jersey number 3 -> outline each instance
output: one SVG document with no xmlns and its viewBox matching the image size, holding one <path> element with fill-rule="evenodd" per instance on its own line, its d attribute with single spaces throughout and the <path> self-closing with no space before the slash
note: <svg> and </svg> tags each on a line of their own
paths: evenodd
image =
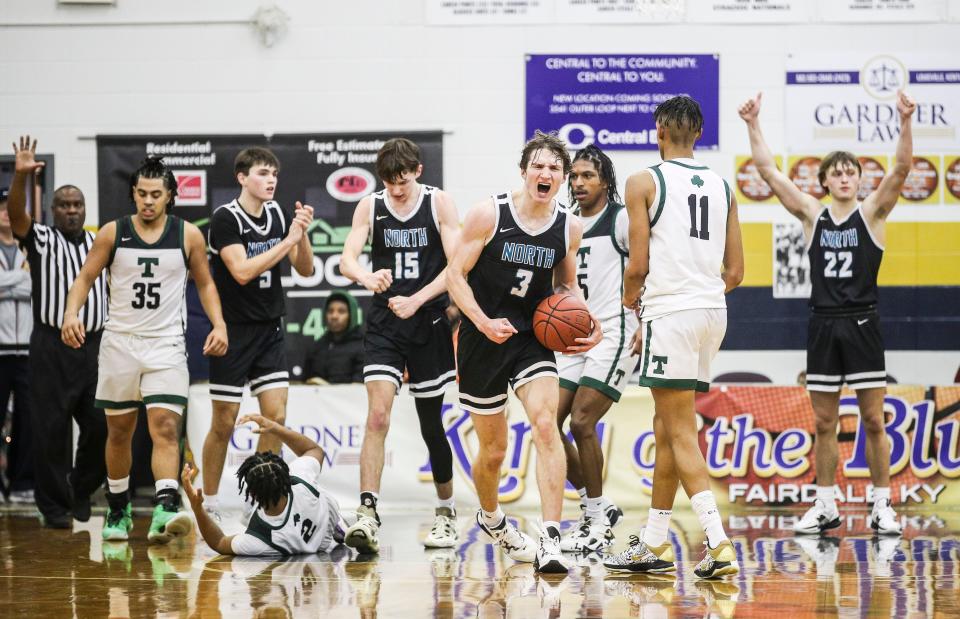
<svg viewBox="0 0 960 619">
<path fill-rule="evenodd" d="M 525 297 L 533 276 L 533 272 L 525 269 L 518 269 L 516 276 L 516 286 L 510 290 L 511 294 L 520 297 Z"/>
</svg>

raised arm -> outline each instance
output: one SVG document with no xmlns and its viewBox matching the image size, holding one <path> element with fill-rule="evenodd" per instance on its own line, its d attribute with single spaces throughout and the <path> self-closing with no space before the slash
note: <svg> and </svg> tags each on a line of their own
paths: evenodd
<svg viewBox="0 0 960 619">
<path fill-rule="evenodd" d="M 488 317 L 480 307 L 466 279 L 467 274 L 474 268 L 488 239 L 493 235 L 495 226 L 495 206 L 492 199 L 488 199 L 470 209 L 465 219 L 457 249 L 446 270 L 447 287 L 451 297 L 462 313 L 487 337 L 498 344 L 504 342 L 517 331 L 507 319 Z"/>
<path fill-rule="evenodd" d="M 103 270 L 108 265 L 115 241 L 116 229 L 116 222 L 110 222 L 100 229 L 77 277 L 70 288 L 66 301 L 61 334 L 63 342 L 73 348 L 80 348 L 85 340 L 85 329 L 78 316 L 79 312 L 86 300 L 91 287 Z"/>
<path fill-rule="evenodd" d="M 226 326 L 222 314 L 220 299 L 216 287 L 209 270 L 209 266 L 206 255 L 206 244 L 200 230 L 193 224 L 184 222 L 188 256 L 188 263 L 190 272 L 197 286 L 198 294 L 202 305 L 212 325 L 212 329 L 206 339 L 203 349 L 203 354 L 211 356 L 221 356 L 226 353 L 228 346 L 228 339 Z"/>
<path fill-rule="evenodd" d="M 252 433 L 274 435 L 298 457 L 310 456 L 319 461 L 322 467 L 324 456 L 324 450 L 313 440 L 259 414 L 249 414 L 241 417 L 237 422 L 238 426 L 251 421 L 256 424 Z"/>
<path fill-rule="evenodd" d="M 912 115 L 916 109 L 916 102 L 903 91 L 898 91 L 897 106 L 900 117 L 900 131 L 895 156 L 895 162 L 889 173 L 885 175 L 874 192 L 865 199 L 862 208 L 868 224 L 883 244 L 885 235 L 882 224 L 896 205 L 903 185 L 912 167 L 913 152 L 912 127 Z"/>
<path fill-rule="evenodd" d="M 389 269 L 382 269 L 374 273 L 360 265 L 359 259 L 370 232 L 370 221 L 373 202 L 372 197 L 366 196 L 359 202 L 353 216 L 351 230 L 345 242 L 341 256 L 340 270 L 342 274 L 370 291 L 377 293 L 384 293 L 392 283 L 392 275 Z"/>
<path fill-rule="evenodd" d="M 29 135 L 19 137 L 19 148 L 17 142 L 13 143 L 15 159 L 15 170 L 8 197 L 8 211 L 12 232 L 18 238 L 24 238 L 28 233 L 32 222 L 32 218 L 26 208 L 26 192 L 28 184 L 32 188 L 34 176 L 46 164 L 35 161 L 36 140 L 31 141 Z"/>
<path fill-rule="evenodd" d="M 816 198 L 803 192 L 782 172 L 776 166 L 775 160 L 761 132 L 759 121 L 762 93 L 758 93 L 756 97 L 745 102 L 738 109 L 739 114 L 746 124 L 750 141 L 753 162 L 764 181 L 769 185 L 778 199 L 787 210 L 802 222 L 805 236 L 809 238 L 822 206 Z"/>
<path fill-rule="evenodd" d="M 304 205 L 298 201 L 295 204 L 295 210 L 294 223 L 299 222 L 303 228 L 303 233 L 298 243 L 291 248 L 288 255 L 291 265 L 301 276 L 308 277 L 313 275 L 314 263 L 313 249 L 307 232 L 313 221 L 313 208 L 308 205 Z"/>
<path fill-rule="evenodd" d="M 409 297 L 399 295 L 391 297 L 388 303 L 389 308 L 401 319 L 406 319 L 414 315 L 422 305 L 435 298 L 447 290 L 446 269 L 443 269 L 431 282 Z M 439 191 L 434 196 L 434 201 L 443 249 L 448 262 L 454 253 L 459 235 L 459 220 L 455 204 L 447 192 Z"/>
<path fill-rule="evenodd" d="M 653 177 L 649 171 L 645 170 L 629 176 L 625 188 L 625 204 L 629 220 L 628 232 L 629 244 L 629 255 L 623 278 L 622 306 L 638 311 L 646 278 L 649 271 L 649 255 L 650 223 L 649 210 L 653 203 L 656 193 L 656 186 Z"/>
<path fill-rule="evenodd" d="M 725 292 L 728 293 L 735 288 L 742 282 L 744 275 L 744 260 L 741 229 L 739 223 L 736 197 L 731 194 L 727 219 L 726 240 L 723 262 L 722 278 L 725 284 Z"/>
</svg>

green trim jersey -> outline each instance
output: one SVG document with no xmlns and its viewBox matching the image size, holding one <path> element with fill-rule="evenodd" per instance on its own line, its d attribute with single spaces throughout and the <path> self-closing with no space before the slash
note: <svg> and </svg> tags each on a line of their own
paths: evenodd
<svg viewBox="0 0 960 619">
<path fill-rule="evenodd" d="M 269 516 L 259 506 L 252 517 L 245 532 L 231 538 L 231 550 L 238 555 L 256 555 L 277 554 L 284 555 L 305 554 L 331 550 L 342 541 L 344 528 L 340 515 L 339 507 L 334 497 L 322 489 L 318 483 L 321 470 L 321 462 L 312 456 L 301 456 L 289 464 L 291 488 L 286 507 L 281 515 Z"/>
<path fill-rule="evenodd" d="M 577 284 L 580 288 L 592 314 L 602 321 L 619 316 L 626 312 L 621 303 L 623 291 L 623 275 L 629 253 L 629 221 L 626 210 L 622 204 L 610 203 L 599 213 L 589 218 L 581 217 L 584 231 L 576 262 L 577 268 Z"/>
<path fill-rule="evenodd" d="M 653 206 L 649 210 L 650 223 L 649 270 L 642 299 L 642 320 L 691 309 L 726 309 L 725 286 L 721 272 L 726 243 L 726 229 L 731 197 L 729 185 L 716 173 L 692 159 L 683 158 L 665 161 L 648 169 L 655 182 L 656 192 Z"/>
<path fill-rule="evenodd" d="M 107 268 L 109 287 L 109 310 L 105 330 L 110 332 L 130 334 L 147 337 L 184 336 L 186 327 L 186 307 L 185 294 L 187 282 L 188 266 L 184 237 L 184 220 L 168 214 L 163 232 L 155 243 L 145 243 L 137 233 L 130 215 L 117 220 L 116 238 Z"/>
</svg>

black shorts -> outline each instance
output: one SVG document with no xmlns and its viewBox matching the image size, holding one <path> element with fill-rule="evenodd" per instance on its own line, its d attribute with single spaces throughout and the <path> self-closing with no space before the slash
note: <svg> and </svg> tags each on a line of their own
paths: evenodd
<svg viewBox="0 0 960 619">
<path fill-rule="evenodd" d="M 844 382 L 853 390 L 887 386 L 883 343 L 879 325 L 879 316 L 875 310 L 839 315 L 812 314 L 809 322 L 807 352 L 807 387 L 808 391 L 839 392 Z"/>
<path fill-rule="evenodd" d="M 282 320 L 268 322 L 250 323 L 228 323 L 228 351 L 223 357 L 210 357 L 210 400 L 241 403 L 244 385 L 249 382 L 251 396 L 271 389 L 288 388 L 289 378 Z"/>
<path fill-rule="evenodd" d="M 388 307 L 372 306 L 369 314 L 364 342 L 364 382 L 381 381 L 393 382 L 399 392 L 405 369 L 408 373 L 409 393 L 416 398 L 439 397 L 456 378 L 451 327 L 443 306 L 423 307 L 411 318 L 402 321 Z"/>
<path fill-rule="evenodd" d="M 515 389 L 537 378 L 548 376 L 558 377 L 555 353 L 541 345 L 530 330 L 514 334 L 501 345 L 493 342 L 471 325 L 464 321 L 459 332 L 457 355 L 459 378 L 459 395 L 461 408 L 477 414 L 496 414 L 506 406 L 508 386 Z"/>
</svg>

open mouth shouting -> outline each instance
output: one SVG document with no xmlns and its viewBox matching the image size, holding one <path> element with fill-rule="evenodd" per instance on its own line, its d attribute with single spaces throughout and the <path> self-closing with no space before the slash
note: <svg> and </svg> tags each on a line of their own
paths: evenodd
<svg viewBox="0 0 960 619">
<path fill-rule="evenodd" d="M 539 182 L 537 185 L 537 189 L 538 193 L 543 194 L 548 194 L 551 188 L 551 184 L 547 183 Z"/>
</svg>

